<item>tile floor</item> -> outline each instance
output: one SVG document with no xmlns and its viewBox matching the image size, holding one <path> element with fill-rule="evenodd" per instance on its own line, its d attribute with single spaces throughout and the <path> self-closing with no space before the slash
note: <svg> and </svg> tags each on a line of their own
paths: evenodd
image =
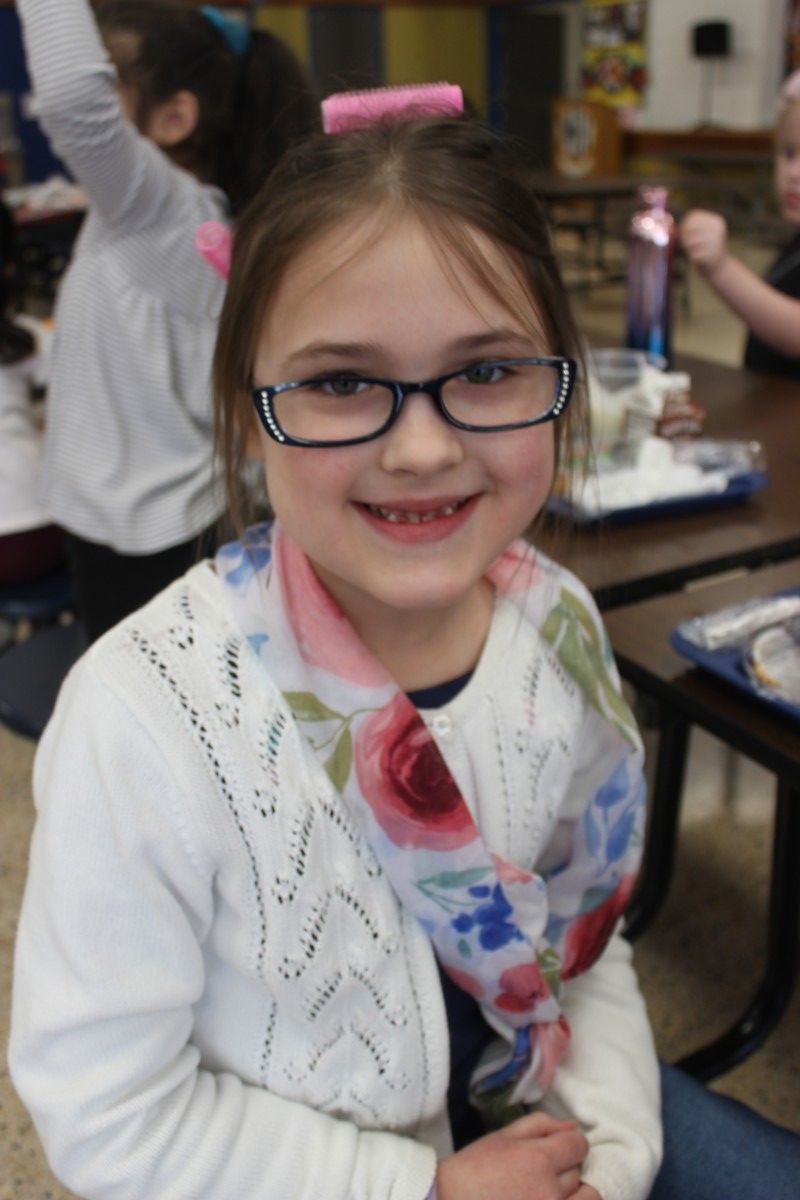
<svg viewBox="0 0 800 1200">
<path fill-rule="evenodd" d="M 693 741 L 675 879 L 666 907 L 636 946 L 636 958 L 661 1055 L 671 1060 L 710 1040 L 737 1017 L 749 998 L 749 981 L 759 969 L 769 854 L 772 801 L 772 778 L 760 768 L 732 756 L 710 737 L 700 734 Z M 32 821 L 30 794 L 31 744 L 0 728 L 0 1045 L 5 1049 L 13 940 Z M 800 1132 L 800 989 L 782 1022 L 763 1047 L 746 1062 L 713 1085 L 720 1090 L 743 1099 L 776 1120 Z M 0 1200 L 70 1200 L 70 1194 L 50 1176 L 29 1119 L 15 1095 L 3 1061 L 0 1065 Z M 735 363 L 741 359 L 742 328 L 700 282 L 691 280 L 689 311 L 679 311 L 675 340 L 677 349 Z M 580 322 L 594 343 L 619 344 L 622 334 L 622 287 L 614 284 L 574 294 Z M 757 246 L 740 247 L 755 268 L 761 270 L 773 251 Z M 570 247 L 562 247 L 568 272 Z"/>
</svg>

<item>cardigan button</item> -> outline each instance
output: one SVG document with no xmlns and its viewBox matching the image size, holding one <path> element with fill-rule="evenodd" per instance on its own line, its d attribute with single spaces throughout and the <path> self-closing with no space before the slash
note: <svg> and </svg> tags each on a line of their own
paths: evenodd
<svg viewBox="0 0 800 1200">
<path fill-rule="evenodd" d="M 436 733 L 443 737 L 447 737 L 453 730 L 453 722 L 451 717 L 445 713 L 439 713 L 431 720 L 432 727 Z"/>
</svg>

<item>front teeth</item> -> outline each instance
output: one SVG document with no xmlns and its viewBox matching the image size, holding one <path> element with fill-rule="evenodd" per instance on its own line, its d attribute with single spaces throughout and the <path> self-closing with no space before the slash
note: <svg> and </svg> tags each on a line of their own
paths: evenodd
<svg viewBox="0 0 800 1200">
<path fill-rule="evenodd" d="M 392 523 L 400 523 L 423 524 L 440 517 L 454 515 L 467 501 L 462 501 L 446 505 L 425 513 L 394 510 L 371 504 L 366 505 L 370 512 Z"/>
</svg>

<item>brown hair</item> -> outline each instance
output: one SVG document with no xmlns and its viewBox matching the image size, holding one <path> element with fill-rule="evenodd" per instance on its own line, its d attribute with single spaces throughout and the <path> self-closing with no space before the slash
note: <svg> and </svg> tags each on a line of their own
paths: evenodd
<svg viewBox="0 0 800 1200">
<path fill-rule="evenodd" d="M 198 10 L 172 0 L 106 0 L 96 8 L 97 21 L 122 82 L 135 89 L 137 126 L 144 128 L 153 109 L 181 90 L 190 91 L 198 100 L 199 116 L 195 131 L 169 153 L 176 163 L 223 188 L 235 213 L 250 199 L 290 143 L 320 128 L 317 99 L 301 65 L 283 42 L 265 30 L 250 30 L 247 51 L 236 55 L 218 28 Z"/>
<path fill-rule="evenodd" d="M 479 124 L 470 120 L 429 118 L 381 123 L 361 131 L 311 138 L 288 153 L 236 224 L 232 268 L 219 328 L 214 363 L 215 411 L 218 449 L 223 462 L 231 516 L 238 530 L 245 518 L 241 480 L 246 433 L 253 419 L 250 394 L 254 361 L 264 318 L 289 264 L 312 240 L 361 214 L 384 213 L 387 221 L 399 213 L 409 213 L 425 225 L 445 255 L 457 254 L 484 288 L 506 304 L 501 281 L 482 257 L 470 232 L 479 231 L 505 252 L 510 266 L 523 282 L 545 326 L 550 352 L 581 360 L 580 343 L 541 208 L 507 145 Z M 577 432 L 585 433 L 585 403 L 581 386 L 564 416 L 555 423 L 557 462 Z"/>
</svg>

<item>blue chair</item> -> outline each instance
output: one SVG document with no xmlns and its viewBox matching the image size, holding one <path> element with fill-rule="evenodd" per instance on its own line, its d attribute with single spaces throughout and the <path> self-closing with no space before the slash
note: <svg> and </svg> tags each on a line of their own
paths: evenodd
<svg viewBox="0 0 800 1200">
<path fill-rule="evenodd" d="M 0 583 L 0 617 L 13 623 L 26 619 L 35 626 L 48 624 L 72 608 L 72 592 L 68 569 L 64 566 L 58 568 L 35 581 L 26 583 Z"/>
<path fill-rule="evenodd" d="M 75 621 L 69 624 L 52 624 L 39 629 L 0 654 L 0 722 L 15 732 L 29 738 L 36 739 L 40 736 L 53 710 L 60 686 L 68 671 L 88 645 L 85 632 L 80 622 Z"/>
</svg>

